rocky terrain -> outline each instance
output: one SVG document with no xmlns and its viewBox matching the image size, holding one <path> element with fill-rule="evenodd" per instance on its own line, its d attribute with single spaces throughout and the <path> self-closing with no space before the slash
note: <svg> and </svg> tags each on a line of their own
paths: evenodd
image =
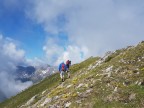
<svg viewBox="0 0 144 108">
<path fill-rule="evenodd" d="M 71 78 L 66 78 L 65 82 L 62 83 L 59 77 L 59 74 L 55 74 L 50 77 L 48 77 L 44 80 L 38 84 L 30 88 L 18 95 L 0 104 L 0 108 L 12 108 L 16 107 L 21 108 L 144 108 L 144 42 L 140 42 L 137 46 L 130 46 L 126 48 L 120 49 L 113 52 L 109 52 L 103 57 L 91 57 L 81 63 L 71 66 Z M 21 97 L 25 95 L 29 95 L 30 96 Z"/>
</svg>

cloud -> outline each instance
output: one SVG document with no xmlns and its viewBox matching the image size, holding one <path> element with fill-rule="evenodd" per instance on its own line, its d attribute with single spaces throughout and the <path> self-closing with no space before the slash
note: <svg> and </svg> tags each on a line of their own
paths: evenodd
<svg viewBox="0 0 144 108">
<path fill-rule="evenodd" d="M 56 61 L 55 61 L 57 58 L 58 57 L 64 52 L 64 48 L 62 46 L 58 45 L 56 41 L 58 39 L 53 38 L 49 38 L 46 43 L 44 47 L 43 46 L 43 50 L 46 54 L 46 57 L 50 65 L 51 64 L 55 64 Z"/>
<path fill-rule="evenodd" d="M 62 51 L 64 52 L 60 54 L 62 55 L 58 56 L 58 58 L 55 63 L 55 65 L 57 65 L 63 61 L 66 62 L 67 60 L 71 60 L 72 62 L 72 64 L 78 63 L 79 62 L 85 59 L 82 57 L 88 57 L 88 49 L 85 47 L 81 48 L 77 46 L 73 45 L 70 45 L 66 47 L 65 51 Z"/>
<path fill-rule="evenodd" d="M 0 90 L 4 93 L 5 97 L 9 98 L 10 97 L 15 95 L 33 84 L 32 83 L 31 81 L 23 83 L 20 81 L 16 81 L 14 80 L 15 76 L 11 75 L 9 75 L 9 72 L 3 71 L 4 72 L 0 72 Z"/>
<path fill-rule="evenodd" d="M 60 45 L 64 42 L 65 42 L 64 44 L 68 43 L 64 41 L 61 39 L 60 41 L 59 37 L 53 37 L 48 39 L 47 40 L 47 41 L 44 47 L 43 46 L 43 50 L 45 53 L 47 60 L 48 63 L 56 66 L 60 63 L 62 62 L 66 62 L 68 59 L 72 61 L 72 63 L 77 63 L 83 60 L 85 59 L 82 57 L 88 57 L 88 51 L 87 47 L 81 47 L 71 44 L 72 45 L 67 44 L 69 45 Z M 60 42 L 63 41 L 62 43 Z"/>
<path fill-rule="evenodd" d="M 83 59 L 89 56 L 103 55 L 106 51 L 113 50 L 124 47 L 128 45 L 133 45 L 144 39 L 144 35 L 143 31 L 144 25 L 144 12 L 143 8 L 144 4 L 144 1 L 127 0 L 127 1 L 123 0 L 119 1 L 120 0 L 88 0 L 90 1 L 84 0 L 68 0 L 70 1 L 64 0 L 59 1 L 57 0 L 35 0 L 29 12 L 29 14 L 38 24 L 42 24 L 45 30 L 49 33 L 57 35 L 59 39 L 59 32 L 63 32 L 67 33 L 68 41 L 63 45 L 59 45 L 59 43 L 47 44 L 45 45 L 44 50 L 48 56 L 50 61 L 53 57 L 56 61 L 60 61 L 60 57 L 64 59 L 71 52 L 67 46 L 70 46 L 80 53 L 76 53 L 77 55 L 74 61 L 81 60 L 81 56 L 77 56 L 81 54 L 81 48 L 85 47 L 87 55 L 84 51 Z M 62 15 L 63 20 L 58 19 Z M 75 45 L 79 50 L 75 49 Z M 65 50 L 63 50 L 63 47 L 66 47 Z M 62 21 L 63 26 L 60 25 Z"/>
<path fill-rule="evenodd" d="M 25 51 L 19 48 L 18 47 L 14 42 L 12 39 L 6 38 L 4 38 L 1 34 L 0 37 L 0 50 L 1 48 L 0 52 L 0 56 L 1 62 L 0 69 L 1 71 L 6 69 L 7 70 L 9 69 L 7 68 L 14 67 L 16 66 L 14 65 L 17 65 L 22 62 L 24 62 L 24 57 Z"/>
<path fill-rule="evenodd" d="M 3 47 L 3 53 L 10 58 L 16 61 L 22 60 L 24 57 L 24 52 L 25 54 L 24 50 L 18 49 L 17 49 L 15 44 L 11 42 L 10 43 L 4 44 Z"/>
<path fill-rule="evenodd" d="M 37 67 L 47 64 L 46 60 L 35 57 L 32 59 L 26 59 L 26 64 L 32 66 Z"/>
<path fill-rule="evenodd" d="M 1 63 L 0 68 L 0 91 L 5 94 L 2 94 L 8 98 L 12 96 L 17 94 L 17 93 L 30 86 L 31 84 L 32 86 L 32 82 L 28 82 L 24 83 L 15 80 L 16 76 L 15 77 L 16 73 L 15 74 L 16 70 L 16 66 L 25 62 L 25 51 L 19 48 L 17 44 L 11 39 L 9 38 L 4 38 L 1 34 L 0 37 L 0 65 Z M 0 95 L 2 95 L 1 93 Z"/>
</svg>

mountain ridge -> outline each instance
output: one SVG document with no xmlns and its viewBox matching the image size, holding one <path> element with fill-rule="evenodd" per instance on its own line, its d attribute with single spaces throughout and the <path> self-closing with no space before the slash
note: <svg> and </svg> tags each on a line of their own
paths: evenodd
<svg viewBox="0 0 144 108">
<path fill-rule="evenodd" d="M 57 73 L 49 77 L 48 77 L 38 84 L 35 85 L 13 98 L 10 99 L 0 104 L 0 107 L 5 108 L 12 108 L 16 107 L 21 108 L 64 108 L 62 107 L 69 108 L 110 108 L 114 107 L 119 108 L 143 108 L 144 106 L 144 63 L 144 43 L 143 41 L 136 46 L 129 46 L 125 48 L 120 49 L 113 52 L 109 52 L 103 57 L 91 57 L 81 63 L 72 65 L 70 70 L 72 75 L 70 79 L 66 79 L 64 83 L 60 82 L 59 74 Z"/>
</svg>

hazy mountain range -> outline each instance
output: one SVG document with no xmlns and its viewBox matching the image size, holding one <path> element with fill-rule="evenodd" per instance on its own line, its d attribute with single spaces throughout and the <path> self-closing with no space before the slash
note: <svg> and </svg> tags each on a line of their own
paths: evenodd
<svg viewBox="0 0 144 108">
<path fill-rule="evenodd" d="M 39 82 L 48 76 L 56 72 L 57 72 L 57 67 L 55 67 L 48 65 L 45 65 L 41 66 L 36 66 L 38 67 L 30 66 L 17 66 L 16 72 L 14 73 L 16 73 L 15 76 L 15 80 L 17 81 L 21 81 L 23 83 L 30 81 L 34 82 L 32 83 L 34 84 Z M 1 91 L 0 92 L 0 102 L 6 99 L 6 98 L 5 94 Z"/>
</svg>

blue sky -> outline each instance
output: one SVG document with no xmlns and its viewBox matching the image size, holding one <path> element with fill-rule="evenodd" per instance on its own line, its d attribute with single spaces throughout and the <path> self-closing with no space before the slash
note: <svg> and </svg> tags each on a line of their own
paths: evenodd
<svg viewBox="0 0 144 108">
<path fill-rule="evenodd" d="M 81 61 L 91 56 L 102 56 L 106 52 L 110 50 L 115 50 L 119 48 L 125 47 L 128 45 L 134 45 L 143 40 L 143 34 L 144 20 L 143 22 L 144 14 L 144 2 L 141 0 L 137 1 L 133 0 L 120 0 L 122 1 L 114 0 L 106 0 L 102 1 L 98 0 L 90 0 L 89 2 L 86 0 L 82 1 L 72 0 L 68 1 L 64 0 L 60 1 L 56 0 L 20 0 L 0 0 L 0 32 L 5 38 L 8 37 L 14 40 L 17 48 L 24 50 L 26 59 L 35 59 L 33 58 L 45 59 L 48 63 L 56 65 L 62 61 L 66 61 L 66 59 L 72 59 L 75 63 Z"/>
<path fill-rule="evenodd" d="M 9 7 L 5 6 L 3 1 L 1 1 L 0 6 L 1 7 L 0 14 L 0 33 L 4 35 L 3 36 L 11 38 L 20 42 L 22 49 L 23 47 L 25 51 L 26 49 L 26 57 L 31 58 L 36 57 L 34 56 L 39 57 L 43 56 L 42 46 L 43 46 L 45 38 L 45 34 L 46 35 L 41 25 L 37 24 L 36 24 L 30 19 L 26 16 L 25 11 L 25 10 L 21 8 L 25 7 L 26 3 L 24 1 L 24 4 L 17 7 L 17 5 L 12 4 L 11 3 Z M 19 6 L 19 3 L 18 4 Z"/>
<path fill-rule="evenodd" d="M 67 33 L 60 30 L 57 34 L 52 33 L 50 32 L 46 32 L 41 24 L 38 23 L 27 15 L 26 11 L 30 11 L 28 10 L 31 5 L 31 2 L 28 2 L 28 0 L 22 0 L 22 4 L 20 1 L 16 0 L 2 0 L 0 3 L 1 10 L 0 11 L 0 32 L 3 36 L 8 37 L 15 40 L 19 42 L 20 46 L 24 49 L 26 53 L 26 57 L 29 59 L 33 59 L 34 57 L 43 58 L 45 56 L 43 51 L 43 47 L 46 41 L 46 39 L 48 39 L 52 37 L 57 37 L 57 39 L 61 39 L 63 41 L 57 41 L 60 46 L 63 46 L 64 50 L 68 39 L 67 37 Z M 63 28 L 65 26 L 66 20 L 65 15 L 61 14 L 59 15 L 57 15 L 57 17 L 54 22 L 54 24 L 59 30 L 59 28 Z"/>
</svg>

